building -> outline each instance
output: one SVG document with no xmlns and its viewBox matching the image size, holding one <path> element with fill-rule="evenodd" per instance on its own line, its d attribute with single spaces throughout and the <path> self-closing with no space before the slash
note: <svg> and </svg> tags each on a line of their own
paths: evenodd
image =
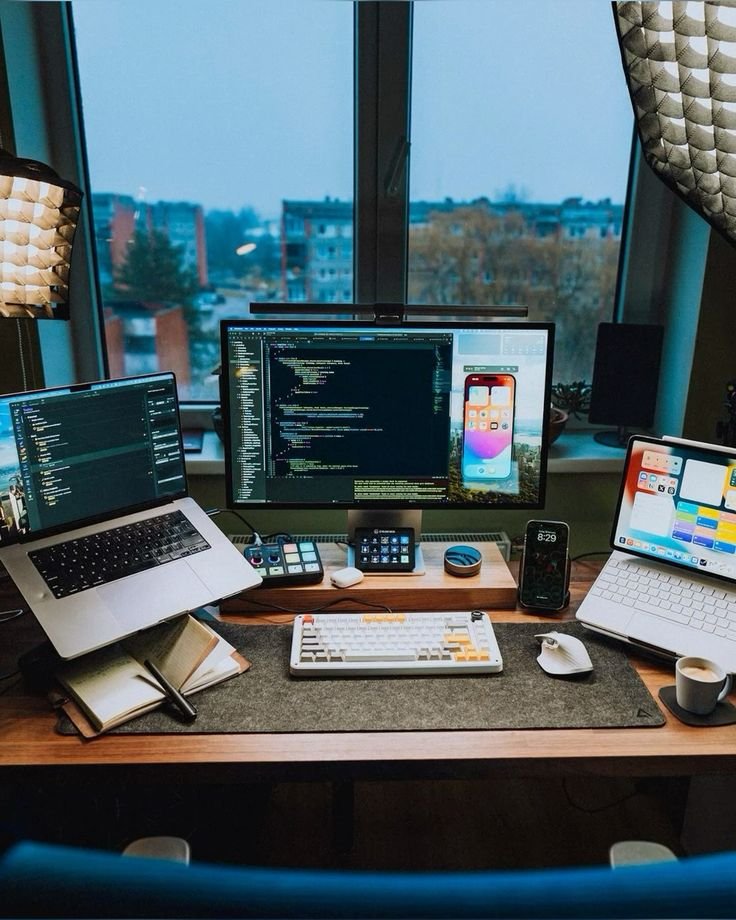
<svg viewBox="0 0 736 920">
<path fill-rule="evenodd" d="M 200 205 L 187 202 L 170 202 L 160 201 L 144 208 L 148 229 L 154 229 L 164 233 L 171 244 L 181 251 L 183 266 L 195 270 L 201 289 L 208 285 L 208 273 L 203 209 Z"/>
<path fill-rule="evenodd" d="M 281 274 L 283 300 L 327 303 L 350 303 L 353 299 L 353 202 L 345 202 L 327 197 L 321 201 L 283 201 L 282 212 Z"/>
<path fill-rule="evenodd" d="M 320 201 L 284 200 L 282 206 L 281 259 L 281 286 L 283 300 L 325 303 L 350 303 L 353 299 L 353 202 L 336 200 L 328 197 Z M 483 208 L 500 218 L 517 213 L 522 219 L 522 235 L 536 240 L 557 235 L 564 239 L 621 239 L 624 206 L 606 199 L 596 202 L 587 202 L 580 197 L 567 199 L 560 203 L 535 203 L 514 200 L 491 202 L 487 197 L 464 202 L 451 200 L 411 202 L 409 206 L 409 228 L 428 227 L 436 214 L 450 214 L 460 209 Z"/>
<path fill-rule="evenodd" d="M 132 239 L 136 229 L 137 221 L 138 205 L 131 196 L 108 193 L 94 193 L 92 197 L 94 232 L 100 284 L 104 288 L 113 284 L 116 270 L 124 263 L 129 243 Z"/>
<path fill-rule="evenodd" d="M 111 193 L 92 193 L 92 202 L 96 249 L 100 280 L 103 289 L 113 284 L 116 272 L 125 261 L 128 246 L 136 231 L 150 232 L 156 230 L 165 234 L 171 244 L 179 249 L 182 259 L 182 267 L 195 270 L 200 287 L 205 288 L 208 283 L 208 273 L 205 230 L 203 209 L 200 205 L 187 202 L 158 202 L 152 205 L 137 201 L 130 196 Z"/>
<path fill-rule="evenodd" d="M 595 202 L 587 202 L 579 197 L 571 197 L 560 203 L 539 203 L 512 199 L 492 202 L 487 197 L 459 203 L 451 199 L 435 202 L 419 201 L 409 203 L 409 226 L 427 225 L 435 213 L 450 213 L 460 208 L 481 207 L 500 217 L 516 212 L 521 216 L 528 235 L 538 238 L 559 234 L 564 238 L 607 238 L 620 240 L 622 231 L 624 204 L 613 204 L 608 198 Z"/>
<path fill-rule="evenodd" d="M 176 374 L 178 386 L 185 393 L 191 381 L 188 329 L 182 308 L 178 306 L 137 301 L 116 301 L 105 306 L 104 313 L 105 332 L 108 345 L 108 357 L 111 376 L 129 376 L 171 370 Z"/>
</svg>

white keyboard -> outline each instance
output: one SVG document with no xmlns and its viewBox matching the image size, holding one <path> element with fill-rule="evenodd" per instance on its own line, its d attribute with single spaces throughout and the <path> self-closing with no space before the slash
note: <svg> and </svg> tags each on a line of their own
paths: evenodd
<svg viewBox="0 0 736 920">
<path fill-rule="evenodd" d="M 461 612 L 379 613 L 319 613 L 298 615 L 294 620 L 290 663 L 290 673 L 300 676 L 343 676 L 400 675 L 427 676 L 500 672 L 504 666 L 490 619 L 483 611 Z"/>
<path fill-rule="evenodd" d="M 630 562 L 622 563 L 610 560 L 598 577 L 590 593 L 622 604 L 627 607 L 648 612 L 674 623 L 736 641 L 736 592 L 719 588 L 688 577 L 654 570 L 646 566 Z"/>
</svg>

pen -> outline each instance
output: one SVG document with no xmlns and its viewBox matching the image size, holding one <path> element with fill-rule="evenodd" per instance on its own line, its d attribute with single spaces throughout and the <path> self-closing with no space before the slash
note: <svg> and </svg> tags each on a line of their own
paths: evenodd
<svg viewBox="0 0 736 920">
<path fill-rule="evenodd" d="M 197 715 L 197 710 L 170 682 L 150 659 L 147 659 L 143 662 L 145 666 L 161 685 L 168 698 L 177 708 L 186 722 L 193 722 Z"/>
</svg>

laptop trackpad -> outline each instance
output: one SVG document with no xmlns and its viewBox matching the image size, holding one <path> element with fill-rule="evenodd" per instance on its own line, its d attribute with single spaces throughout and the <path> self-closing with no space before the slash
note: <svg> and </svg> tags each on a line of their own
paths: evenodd
<svg viewBox="0 0 736 920">
<path fill-rule="evenodd" d="M 151 625 L 178 612 L 185 612 L 212 601 L 211 592 L 186 562 L 179 561 L 100 586 L 96 590 L 114 616 L 128 628 L 136 629 Z"/>
</svg>

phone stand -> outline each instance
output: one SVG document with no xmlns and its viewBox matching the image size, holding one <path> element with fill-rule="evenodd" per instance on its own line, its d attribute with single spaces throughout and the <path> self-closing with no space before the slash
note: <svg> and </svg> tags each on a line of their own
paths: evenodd
<svg viewBox="0 0 736 920">
<path fill-rule="evenodd" d="M 567 608 L 570 603 L 570 594 L 569 587 L 571 571 L 571 560 L 568 554 L 565 576 L 565 581 L 564 585 L 565 593 L 562 605 L 558 607 L 550 607 L 538 604 L 532 605 L 524 604 L 521 599 L 521 583 L 519 584 L 517 597 L 519 606 L 527 610 L 533 611 L 552 612 L 558 612 Z M 524 563 L 524 553 L 523 551 L 520 563 L 520 571 L 523 571 Z"/>
</svg>

